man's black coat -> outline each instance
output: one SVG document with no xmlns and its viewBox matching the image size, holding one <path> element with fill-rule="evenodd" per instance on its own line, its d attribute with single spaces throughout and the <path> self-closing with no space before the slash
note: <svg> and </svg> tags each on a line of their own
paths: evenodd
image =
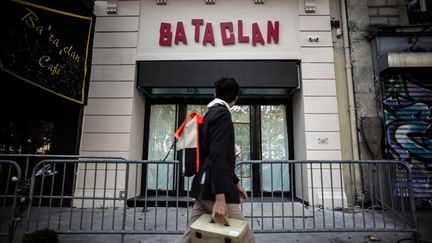
<svg viewBox="0 0 432 243">
<path fill-rule="evenodd" d="M 191 197 L 206 200 L 215 201 L 215 194 L 225 193 L 226 203 L 240 203 L 239 192 L 236 185 L 239 181 L 234 171 L 235 167 L 234 132 L 233 124 L 230 112 L 226 106 L 222 105 L 217 105 L 210 108 L 206 114 L 203 123 L 200 127 L 199 139 L 200 147 L 200 154 L 201 168 L 199 174 L 194 179 L 192 183 L 191 193 Z"/>
</svg>

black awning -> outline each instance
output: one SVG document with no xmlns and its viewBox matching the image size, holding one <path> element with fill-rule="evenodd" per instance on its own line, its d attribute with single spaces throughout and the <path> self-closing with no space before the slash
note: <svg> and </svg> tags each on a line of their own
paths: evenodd
<svg viewBox="0 0 432 243">
<path fill-rule="evenodd" d="M 250 95 L 280 96 L 281 95 L 285 96 L 289 95 L 295 90 L 299 88 L 299 62 L 291 60 L 194 60 L 190 61 L 142 61 L 138 62 L 138 88 L 145 91 L 148 95 L 176 95 L 180 96 L 201 94 L 206 95 L 213 93 L 209 88 L 214 88 L 214 82 L 225 76 L 229 76 L 235 78 L 243 90 L 249 90 Z"/>
</svg>

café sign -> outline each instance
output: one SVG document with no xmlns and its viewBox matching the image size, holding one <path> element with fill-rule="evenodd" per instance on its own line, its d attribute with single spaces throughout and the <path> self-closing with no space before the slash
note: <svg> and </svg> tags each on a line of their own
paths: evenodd
<svg viewBox="0 0 432 243">
<path fill-rule="evenodd" d="M 74 11 L 69 12 L 30 2 L 18 0 L 1 2 L 1 20 L 6 24 L 0 27 L 2 31 L 0 57 L 0 66 L 1 70 L 19 79 L 69 100 L 81 104 L 86 104 L 87 93 L 90 74 L 91 46 L 93 37 L 94 13 L 78 13 Z"/>
</svg>

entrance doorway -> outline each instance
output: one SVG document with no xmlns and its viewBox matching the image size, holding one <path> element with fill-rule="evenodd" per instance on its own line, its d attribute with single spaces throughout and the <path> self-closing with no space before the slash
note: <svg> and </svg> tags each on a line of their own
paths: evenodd
<svg viewBox="0 0 432 243">
<path fill-rule="evenodd" d="M 235 132 L 235 144 L 241 152 L 240 158 L 237 162 L 248 160 L 284 160 L 293 159 L 291 105 L 290 101 L 284 100 L 284 102 L 268 102 L 264 103 L 250 102 L 241 103 L 232 108 L 232 116 Z M 189 112 L 196 111 L 203 115 L 207 112 L 207 100 L 201 104 L 185 103 L 168 104 L 161 102 L 147 105 L 146 116 L 144 159 L 153 160 L 161 160 L 166 156 L 174 140 L 173 134 Z M 257 193 L 276 191 L 290 192 L 291 184 L 293 174 L 288 165 L 271 166 L 263 165 L 246 166 L 238 167 L 236 173 L 247 191 Z M 190 186 L 190 180 L 181 176 L 172 165 L 163 165 L 153 164 L 143 168 L 142 191 L 167 191 L 175 193 L 186 194 Z M 175 160 L 175 153 L 171 152 L 166 160 Z"/>
</svg>

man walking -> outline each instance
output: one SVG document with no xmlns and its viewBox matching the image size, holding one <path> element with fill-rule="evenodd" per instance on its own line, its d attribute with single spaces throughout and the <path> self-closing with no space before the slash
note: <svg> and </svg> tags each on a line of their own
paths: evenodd
<svg viewBox="0 0 432 243">
<path fill-rule="evenodd" d="M 232 78 L 224 78 L 215 82 L 215 99 L 207 105 L 208 111 L 205 116 L 203 123 L 200 129 L 199 139 L 200 145 L 200 161 L 202 161 L 202 166 L 200 172 L 193 180 L 190 196 L 196 199 L 192 211 L 189 223 L 188 228 L 184 234 L 181 242 L 185 243 L 189 243 L 191 239 L 190 225 L 198 219 L 202 214 L 209 213 L 215 218 L 223 221 L 229 217 L 244 220 L 239 204 L 247 199 L 247 195 L 234 171 L 235 167 L 235 158 L 234 129 L 230 109 L 234 106 L 237 101 L 240 89 L 236 81 Z M 255 239 L 250 229 L 248 229 L 248 242 L 255 242 Z"/>
</svg>

